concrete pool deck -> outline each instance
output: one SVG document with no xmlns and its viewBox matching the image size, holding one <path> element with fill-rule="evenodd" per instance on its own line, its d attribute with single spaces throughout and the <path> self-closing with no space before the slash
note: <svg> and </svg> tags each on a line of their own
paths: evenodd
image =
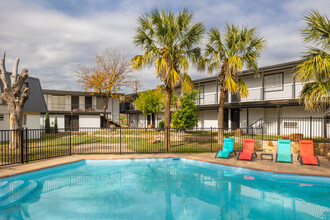
<svg viewBox="0 0 330 220">
<path fill-rule="evenodd" d="M 270 160 L 260 160 L 260 153 L 258 153 L 258 157 L 251 161 L 236 160 L 236 156 L 229 159 L 214 158 L 215 153 L 158 153 L 156 154 L 124 154 L 120 155 L 116 154 L 82 155 L 76 155 L 60 157 L 36 161 L 25 164 L 17 164 L 0 167 L 0 177 L 5 177 L 18 174 L 41 169 L 62 164 L 73 162 L 85 159 L 136 159 L 159 158 L 183 158 L 220 164 L 257 170 L 282 173 L 306 175 L 323 176 L 330 177 L 330 161 L 324 157 L 319 157 L 321 165 L 320 167 L 316 166 L 306 165 L 301 166 L 297 159 L 296 155 L 293 156 L 293 164 L 289 163 L 276 163 Z"/>
</svg>

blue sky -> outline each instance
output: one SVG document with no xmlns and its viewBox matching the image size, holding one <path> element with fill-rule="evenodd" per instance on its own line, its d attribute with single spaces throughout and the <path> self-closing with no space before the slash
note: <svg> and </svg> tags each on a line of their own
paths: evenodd
<svg viewBox="0 0 330 220">
<path fill-rule="evenodd" d="M 20 68 L 28 68 L 31 76 L 40 78 L 43 89 L 55 89 L 82 90 L 76 82 L 74 70 L 77 64 L 88 64 L 96 54 L 108 47 L 120 49 L 133 56 L 142 52 L 131 43 L 138 16 L 154 7 L 170 9 L 178 11 L 185 7 L 189 7 L 195 14 L 194 19 L 205 23 L 206 28 L 214 27 L 223 28 L 226 23 L 233 23 L 239 25 L 246 25 L 257 28 L 259 32 L 267 41 L 267 47 L 264 51 L 259 61 L 259 66 L 263 66 L 296 60 L 300 58 L 304 49 L 304 45 L 301 40 L 300 31 L 304 26 L 302 18 L 306 11 L 312 8 L 318 9 L 323 14 L 328 13 L 330 9 L 329 0 L 288 0 L 284 1 L 278 0 L 236 0 L 230 1 L 192 0 L 178 0 L 160 1 L 150 0 L 143 1 L 135 0 L 42 0 L 13 0 L 9 1 L 0 1 L 0 44 L 1 51 L 7 50 L 7 68 L 10 69 L 15 57 L 20 57 L 21 61 Z M 140 90 L 152 88 L 161 83 L 154 75 L 154 70 L 150 68 L 136 73 L 142 80 L 143 86 Z M 200 73 L 191 68 L 190 74 L 193 79 L 207 77 L 206 73 Z"/>
</svg>

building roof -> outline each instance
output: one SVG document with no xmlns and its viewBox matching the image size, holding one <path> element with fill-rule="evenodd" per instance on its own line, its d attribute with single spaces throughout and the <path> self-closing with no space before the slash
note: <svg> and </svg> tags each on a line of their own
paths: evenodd
<svg viewBox="0 0 330 220">
<path fill-rule="evenodd" d="M 292 61 L 278 64 L 261 67 L 259 68 L 259 72 L 269 72 L 271 71 L 295 67 L 304 61 L 302 60 L 295 60 L 297 61 Z M 193 84 L 210 82 L 216 81 L 217 77 L 218 76 L 208 76 L 210 77 L 199 78 L 201 79 L 192 80 Z M 249 70 L 245 70 L 241 72 L 243 76 L 250 75 L 254 74 L 254 72 Z M 139 92 L 135 93 L 134 93 L 128 94 L 132 96 L 137 96 Z M 180 85 L 176 86 L 179 87 L 179 86 Z M 142 90 L 141 92 L 143 92 Z"/>
<path fill-rule="evenodd" d="M 92 96 L 101 97 L 101 95 L 100 94 L 96 94 L 92 95 L 91 94 L 90 92 L 82 91 L 78 91 L 62 90 L 56 90 L 44 89 L 43 92 L 44 94 L 59 95 L 63 95 L 80 96 Z M 120 93 L 119 93 L 119 95 L 124 95 Z"/>
<path fill-rule="evenodd" d="M 29 76 L 26 80 L 25 82 L 28 83 L 28 87 L 30 88 L 29 93 L 29 97 L 25 104 L 24 105 L 23 111 L 27 112 L 38 112 L 43 113 L 47 112 L 47 108 L 42 91 L 41 85 L 39 79 L 34 77 Z M 9 84 L 10 82 L 10 77 L 11 73 L 7 73 L 7 80 Z M 2 94 L 3 89 L 3 85 L 1 81 L 0 82 L 0 88 Z"/>
</svg>

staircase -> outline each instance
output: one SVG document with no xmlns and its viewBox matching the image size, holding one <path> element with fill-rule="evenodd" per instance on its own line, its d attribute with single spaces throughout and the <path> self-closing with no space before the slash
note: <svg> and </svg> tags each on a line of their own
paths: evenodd
<svg viewBox="0 0 330 220">
<path fill-rule="evenodd" d="M 24 181 L 22 180 L 19 180 L 11 182 L 4 181 L 6 182 L 0 182 L 0 209 L 5 209 L 15 205 L 16 204 L 20 202 L 26 198 L 37 189 L 38 185 L 37 181 L 32 180 L 28 180 Z"/>
</svg>

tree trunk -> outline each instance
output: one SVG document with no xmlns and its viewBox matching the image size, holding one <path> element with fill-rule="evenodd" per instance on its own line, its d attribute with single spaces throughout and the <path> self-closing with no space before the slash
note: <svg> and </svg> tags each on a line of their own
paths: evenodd
<svg viewBox="0 0 330 220">
<path fill-rule="evenodd" d="M 224 119 L 224 105 L 226 94 L 227 92 L 222 88 L 221 87 L 220 96 L 219 108 L 218 115 L 218 145 L 219 143 L 221 147 L 222 146 L 224 138 L 224 129 L 223 125 Z"/>
<path fill-rule="evenodd" d="M 110 128 L 109 127 L 110 123 L 109 125 L 108 114 L 107 116 L 106 111 L 108 107 L 109 98 L 107 95 L 104 99 L 104 107 L 103 105 L 104 118 L 106 121 L 106 128 Z"/>
<path fill-rule="evenodd" d="M 171 101 L 172 88 L 166 87 L 165 107 L 164 124 L 165 129 L 164 140 L 164 149 L 168 149 L 168 148 L 170 144 L 170 131 L 169 133 L 170 125 L 170 111 L 171 105 L 170 107 Z"/>
<path fill-rule="evenodd" d="M 20 117 L 16 114 L 9 114 L 10 128 L 10 148 L 15 149 L 20 147 L 21 139 L 21 131 L 20 133 L 21 125 L 21 120 L 22 116 Z"/>
<path fill-rule="evenodd" d="M 13 71 L 10 77 L 11 79 L 10 85 L 7 81 L 6 73 L 7 74 L 5 63 L 5 52 L 1 61 L 1 69 L 0 78 L 2 82 L 3 86 L 3 92 L 0 97 L 6 102 L 8 110 L 9 115 L 10 127 L 10 144 L 9 144 L 11 148 L 17 148 L 20 146 L 21 138 L 20 131 L 22 128 L 23 109 L 24 105 L 28 98 L 29 88 L 24 88 L 22 92 L 24 82 L 28 77 L 28 70 L 24 68 L 19 76 L 18 73 L 18 68 L 19 60 L 17 57 L 13 67 Z"/>
</svg>

